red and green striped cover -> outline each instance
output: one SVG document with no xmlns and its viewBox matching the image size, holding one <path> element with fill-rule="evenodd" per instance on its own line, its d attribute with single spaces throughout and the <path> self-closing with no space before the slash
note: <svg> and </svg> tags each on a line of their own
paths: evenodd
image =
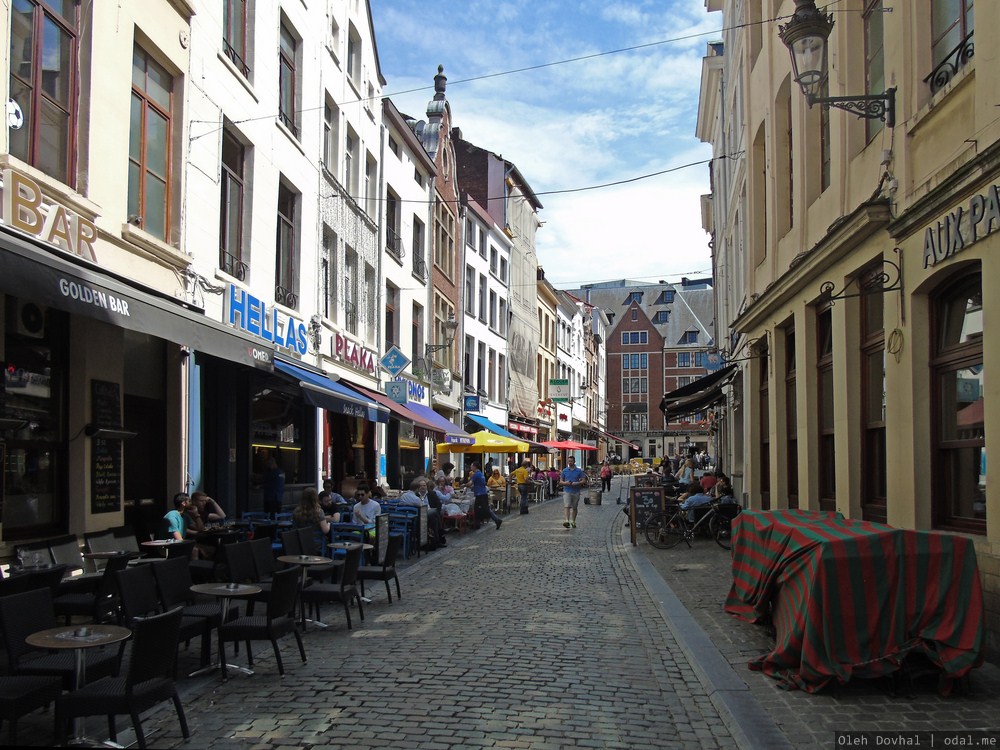
<svg viewBox="0 0 1000 750">
<path fill-rule="evenodd" d="M 984 632 L 983 600 L 974 547 L 968 538 L 939 533 L 907 530 L 842 517 L 839 513 L 795 510 L 745 511 L 733 521 L 733 583 L 725 604 L 725 611 L 747 622 L 772 622 L 777 635 L 774 650 L 751 662 L 749 667 L 779 679 L 784 687 L 814 692 L 833 682 L 844 684 L 853 677 L 875 678 L 897 670 L 908 653 L 921 650 L 941 669 L 947 684 L 983 663 Z"/>
</svg>

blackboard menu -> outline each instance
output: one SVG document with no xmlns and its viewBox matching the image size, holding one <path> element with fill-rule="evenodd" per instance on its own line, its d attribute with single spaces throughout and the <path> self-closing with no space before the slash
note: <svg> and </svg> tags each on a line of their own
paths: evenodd
<svg viewBox="0 0 1000 750">
<path fill-rule="evenodd" d="M 636 544 L 637 534 L 637 529 L 642 528 L 647 520 L 651 515 L 664 509 L 664 487 L 634 487 L 630 489 L 630 538 L 632 545 Z"/>
<path fill-rule="evenodd" d="M 91 439 L 91 514 L 121 511 L 122 467 L 122 451 L 121 440 L 97 437 Z M 96 427 L 122 429 L 121 412 L 120 385 L 112 382 L 96 380 L 91 380 L 91 423 Z"/>
<path fill-rule="evenodd" d="M 380 564 L 384 561 L 388 543 L 390 530 L 389 525 L 390 518 L 388 513 L 383 513 L 375 517 L 375 545 L 376 559 L 375 564 Z"/>
</svg>

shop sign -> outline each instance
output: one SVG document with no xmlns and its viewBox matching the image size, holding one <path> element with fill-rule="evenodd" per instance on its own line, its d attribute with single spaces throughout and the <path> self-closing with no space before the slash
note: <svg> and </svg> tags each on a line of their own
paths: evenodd
<svg viewBox="0 0 1000 750">
<path fill-rule="evenodd" d="M 282 314 L 275 306 L 268 307 L 267 303 L 233 284 L 229 284 L 226 299 L 226 320 L 229 325 L 269 342 L 276 346 L 304 356 L 308 351 L 306 328 L 303 322 L 293 317 Z"/>
<path fill-rule="evenodd" d="M 987 236 L 1000 229 L 1000 186 L 994 184 L 986 192 L 972 197 L 967 208 L 960 206 L 932 226 L 926 228 L 924 241 L 924 268 L 932 267 Z"/>
<path fill-rule="evenodd" d="M 480 412 L 480 397 L 477 395 L 465 395 L 463 405 L 464 411 L 469 412 Z"/>
<path fill-rule="evenodd" d="M 395 382 L 402 382 L 406 383 L 407 393 L 410 400 L 421 401 L 424 399 L 426 392 L 426 387 L 408 379 L 401 377 L 396 377 Z"/>
<path fill-rule="evenodd" d="M 24 232 L 74 255 L 96 263 L 97 259 L 94 246 L 98 234 L 94 223 L 65 207 L 55 203 L 43 204 L 42 190 L 34 180 L 8 167 L 3 170 L 2 220 L 8 226 Z"/>
<path fill-rule="evenodd" d="M 364 347 L 340 333 L 336 333 L 333 340 L 334 356 L 340 359 L 345 363 L 373 375 L 377 375 L 377 359 L 376 352 Z"/>
</svg>

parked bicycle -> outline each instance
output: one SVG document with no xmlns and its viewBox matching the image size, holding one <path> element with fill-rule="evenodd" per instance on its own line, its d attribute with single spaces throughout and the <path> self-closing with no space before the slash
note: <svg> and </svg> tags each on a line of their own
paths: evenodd
<svg viewBox="0 0 1000 750">
<path fill-rule="evenodd" d="M 721 547 L 727 550 L 731 549 L 731 522 L 742 510 L 741 506 L 735 503 L 723 503 L 713 502 L 709 505 L 693 509 L 697 519 L 692 523 L 687 516 L 692 511 L 681 509 L 678 503 L 669 504 L 666 511 L 655 513 L 648 518 L 644 526 L 645 537 L 652 546 L 661 549 L 670 549 L 683 540 L 690 547 L 696 533 L 704 533 L 711 537 Z"/>
</svg>

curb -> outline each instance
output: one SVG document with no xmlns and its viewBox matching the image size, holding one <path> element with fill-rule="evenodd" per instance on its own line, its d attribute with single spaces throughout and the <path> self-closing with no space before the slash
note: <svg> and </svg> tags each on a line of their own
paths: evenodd
<svg viewBox="0 0 1000 750">
<path fill-rule="evenodd" d="M 652 564 L 630 542 L 628 525 L 623 523 L 621 531 L 622 545 L 627 556 L 673 634 L 678 644 L 739 747 L 744 748 L 768 748 L 793 749 L 792 744 L 745 684 Z"/>
</svg>

